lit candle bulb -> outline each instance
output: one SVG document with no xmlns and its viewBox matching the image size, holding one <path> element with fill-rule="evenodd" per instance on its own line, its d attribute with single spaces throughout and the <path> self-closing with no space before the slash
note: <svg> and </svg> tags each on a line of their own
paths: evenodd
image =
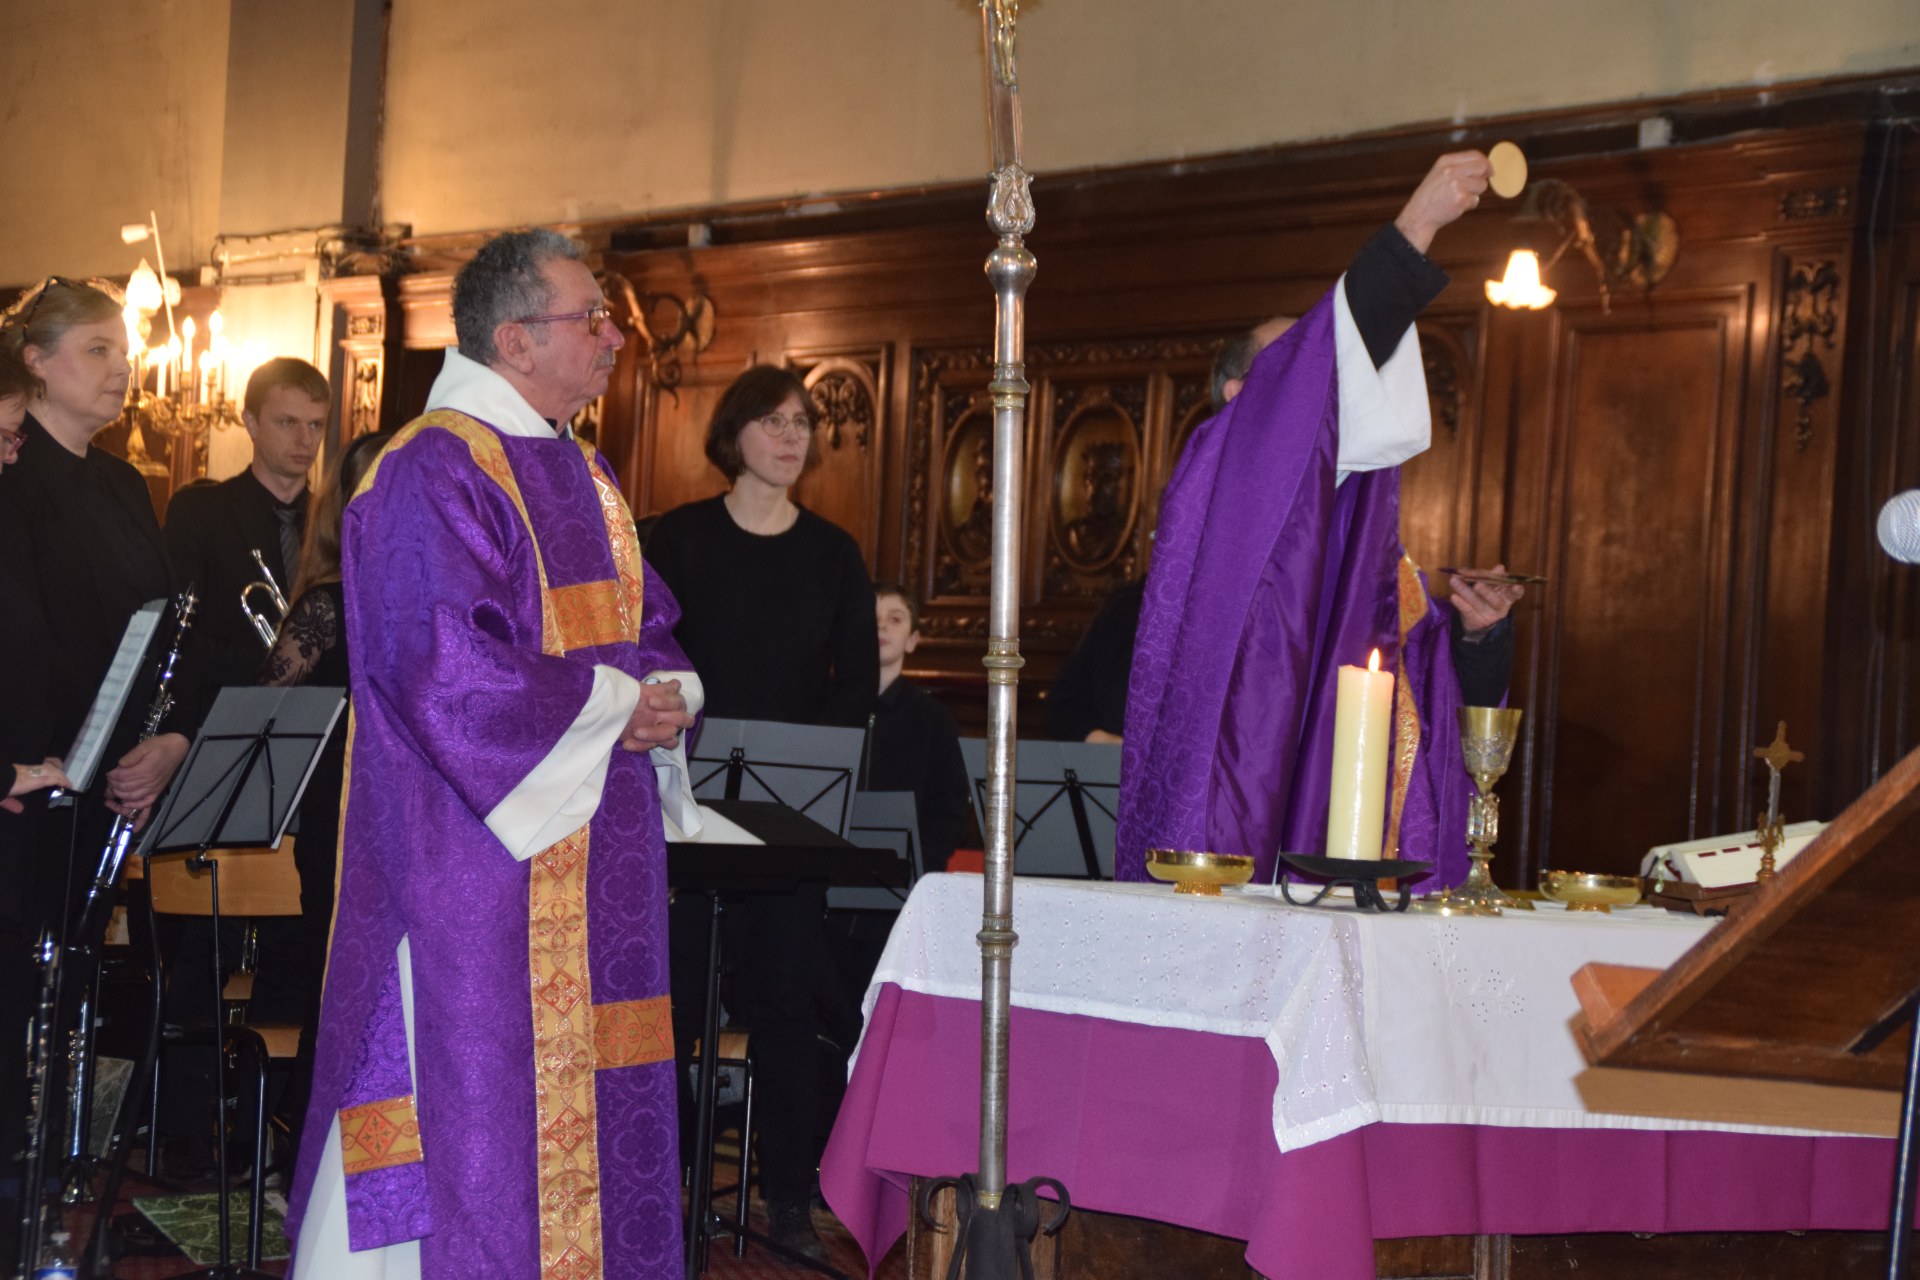
<svg viewBox="0 0 1920 1280">
<path fill-rule="evenodd" d="M 1329 807 L 1327 857 L 1378 861 L 1382 856 L 1385 804 L 1389 770 L 1394 676 L 1379 669 L 1380 654 L 1375 649 L 1366 668 L 1346 665 L 1339 667 Z"/>
</svg>

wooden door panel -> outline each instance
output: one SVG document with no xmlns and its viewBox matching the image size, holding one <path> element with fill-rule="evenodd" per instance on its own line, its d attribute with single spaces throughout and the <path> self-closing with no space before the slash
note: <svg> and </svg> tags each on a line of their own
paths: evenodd
<svg viewBox="0 0 1920 1280">
<path fill-rule="evenodd" d="M 1735 315 L 1693 314 L 1642 325 L 1603 322 L 1598 316 L 1567 316 L 1549 498 L 1542 529 L 1551 535 L 1547 697 L 1538 714 L 1543 767 L 1537 783 L 1546 865 L 1597 871 L 1631 871 L 1649 845 L 1705 832 L 1700 829 L 1702 768 L 1710 765 L 1726 678 L 1729 455 L 1738 424 L 1733 410 L 1738 360 L 1728 358 Z"/>
<path fill-rule="evenodd" d="M 636 515 L 664 512 L 687 502 L 709 497 L 726 489 L 726 480 L 704 455 L 706 424 L 733 374 L 704 375 L 688 378 L 671 391 L 653 388 L 648 395 L 650 456 L 644 482 L 644 504 L 636 504 Z"/>
</svg>

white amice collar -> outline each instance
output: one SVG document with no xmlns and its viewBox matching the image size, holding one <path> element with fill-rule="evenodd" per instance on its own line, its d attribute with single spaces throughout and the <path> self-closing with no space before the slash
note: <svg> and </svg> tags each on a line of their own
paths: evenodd
<svg viewBox="0 0 1920 1280">
<path fill-rule="evenodd" d="M 492 369 L 466 357 L 452 346 L 445 350 L 445 362 L 429 393 L 425 411 L 452 410 L 480 420 L 511 436 L 552 440 L 563 433 L 538 413 L 506 379 Z"/>
</svg>

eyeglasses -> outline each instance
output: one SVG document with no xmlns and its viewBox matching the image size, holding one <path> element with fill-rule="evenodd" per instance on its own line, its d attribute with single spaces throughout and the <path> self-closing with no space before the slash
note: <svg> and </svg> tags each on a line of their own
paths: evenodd
<svg viewBox="0 0 1920 1280">
<path fill-rule="evenodd" d="M 589 336 L 597 336 L 610 317 L 610 309 L 604 303 L 583 311 L 569 313 L 523 318 L 513 322 L 521 324 L 537 324 L 585 319 Z"/>
<path fill-rule="evenodd" d="M 752 425 L 756 426 L 770 438 L 778 439 L 790 433 L 801 438 L 809 438 L 815 428 L 811 418 L 803 412 L 787 419 L 776 413 L 752 420 Z"/>
<path fill-rule="evenodd" d="M 20 323 L 19 327 L 23 329 L 30 327 L 41 305 L 52 290 L 57 287 L 71 289 L 77 289 L 82 287 L 81 283 L 67 278 L 55 275 L 48 278 L 35 294 Z"/>
</svg>

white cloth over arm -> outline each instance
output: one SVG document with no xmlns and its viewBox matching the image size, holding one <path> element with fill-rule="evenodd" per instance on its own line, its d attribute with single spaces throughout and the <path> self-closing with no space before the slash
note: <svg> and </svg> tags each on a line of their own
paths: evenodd
<svg viewBox="0 0 1920 1280">
<path fill-rule="evenodd" d="M 1416 329 L 1410 325 L 1389 359 L 1377 369 L 1349 308 L 1344 274 L 1335 289 L 1336 352 L 1339 399 L 1337 485 L 1349 474 L 1396 466 L 1428 449 L 1431 437 L 1431 417 L 1423 364 Z"/>
</svg>

